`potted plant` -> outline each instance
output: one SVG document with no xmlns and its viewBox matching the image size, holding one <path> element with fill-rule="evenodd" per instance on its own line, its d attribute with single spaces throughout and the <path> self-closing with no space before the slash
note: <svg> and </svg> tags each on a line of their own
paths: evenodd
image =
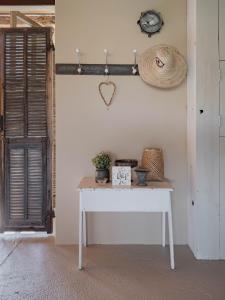
<svg viewBox="0 0 225 300">
<path fill-rule="evenodd" d="M 101 152 L 95 156 L 92 160 L 93 165 L 96 167 L 96 174 L 95 179 L 97 183 L 105 183 L 109 182 L 110 174 L 109 175 L 109 170 L 111 163 L 111 159 L 109 154 L 105 152 Z"/>
</svg>

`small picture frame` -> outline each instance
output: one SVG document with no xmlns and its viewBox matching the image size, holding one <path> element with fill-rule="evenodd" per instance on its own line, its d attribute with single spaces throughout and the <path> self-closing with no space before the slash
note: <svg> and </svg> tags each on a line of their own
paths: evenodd
<svg viewBox="0 0 225 300">
<path fill-rule="evenodd" d="M 131 167 L 127 166 L 129 167 L 117 166 L 113 166 L 112 169 L 112 185 L 131 185 Z"/>
</svg>

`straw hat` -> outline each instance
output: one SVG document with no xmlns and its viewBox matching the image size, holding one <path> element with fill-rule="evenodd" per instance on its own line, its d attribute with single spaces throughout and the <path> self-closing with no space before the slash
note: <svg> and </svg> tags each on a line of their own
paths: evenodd
<svg viewBox="0 0 225 300">
<path fill-rule="evenodd" d="M 153 86 L 161 88 L 171 88 L 179 85 L 183 81 L 186 76 L 187 72 L 187 66 L 184 58 L 178 51 L 175 47 L 167 45 L 157 45 L 147 50 L 140 56 L 138 64 L 140 76 L 147 83 Z"/>
</svg>

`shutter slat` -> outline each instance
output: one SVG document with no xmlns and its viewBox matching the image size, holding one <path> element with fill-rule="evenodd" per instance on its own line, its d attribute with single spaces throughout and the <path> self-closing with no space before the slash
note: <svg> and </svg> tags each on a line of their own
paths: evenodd
<svg viewBox="0 0 225 300">
<path fill-rule="evenodd" d="M 43 194 L 43 164 L 42 157 L 43 157 L 41 148 L 40 146 L 35 149 L 33 148 L 28 150 L 28 204 L 28 218 L 32 220 L 36 220 L 40 221 L 42 220 L 42 216 Z"/>
<path fill-rule="evenodd" d="M 24 158 L 24 149 L 10 149 L 9 154 L 9 180 L 8 185 L 9 183 L 9 211 L 8 209 L 9 216 L 9 220 L 24 220 L 24 201 L 25 185 L 25 181 Z"/>
<path fill-rule="evenodd" d="M 8 139 L 8 137 L 24 137 L 24 108 L 23 110 L 25 84 L 24 79 L 25 74 L 24 65 L 24 33 L 10 33 L 5 35 L 5 135 Z"/>
<path fill-rule="evenodd" d="M 47 59 L 46 38 L 46 34 L 41 34 L 29 33 L 27 39 L 27 58 L 28 98 L 28 136 L 32 136 L 47 137 L 47 118 L 46 111 L 47 113 L 46 99 L 47 65 L 46 63 Z"/>
</svg>

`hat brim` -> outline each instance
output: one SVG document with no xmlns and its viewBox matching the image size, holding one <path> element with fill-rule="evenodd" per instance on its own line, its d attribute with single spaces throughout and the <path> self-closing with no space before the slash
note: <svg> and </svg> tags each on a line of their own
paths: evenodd
<svg viewBox="0 0 225 300">
<path fill-rule="evenodd" d="M 185 78 L 187 73 L 187 66 L 186 62 L 184 58 L 178 51 L 175 47 L 166 45 L 156 45 L 149 49 L 144 52 L 140 57 L 138 63 L 139 73 L 142 79 L 148 84 L 156 87 L 163 88 L 172 88 L 180 85 Z M 162 49 L 160 48 L 165 47 L 172 49 L 174 56 L 174 66 L 172 70 L 166 74 L 162 74 L 155 69 L 157 68 L 154 67 L 156 54 L 158 49 Z"/>
</svg>

